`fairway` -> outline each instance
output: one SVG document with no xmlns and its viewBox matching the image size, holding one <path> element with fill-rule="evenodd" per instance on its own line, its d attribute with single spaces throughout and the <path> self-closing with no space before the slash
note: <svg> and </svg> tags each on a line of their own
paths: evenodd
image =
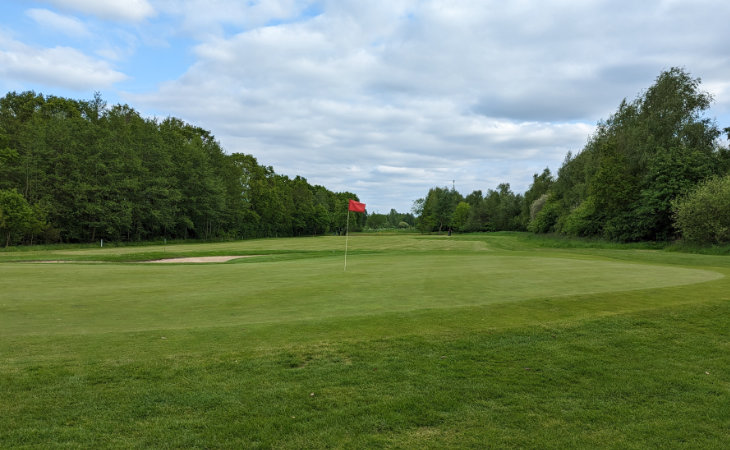
<svg viewBox="0 0 730 450">
<path fill-rule="evenodd" d="M 730 367 L 727 318 L 730 264 L 727 258 L 619 248 L 554 249 L 535 245 L 522 235 L 508 233 L 464 236 L 352 235 L 347 268 L 344 272 L 344 241 L 338 237 L 258 240 L 215 244 L 3 252 L 0 262 L 0 446 L 269 446 L 297 448 L 306 442 L 313 446 L 487 445 L 584 446 L 614 440 L 618 447 L 652 445 L 696 444 L 719 447 L 730 435 Z M 145 264 L 152 259 L 218 255 L 250 256 L 220 263 Z M 709 410 L 704 419 L 690 417 L 701 407 Z M 672 404 L 679 415 L 667 415 L 664 404 Z M 516 437 L 508 430 L 525 429 Z"/>
</svg>

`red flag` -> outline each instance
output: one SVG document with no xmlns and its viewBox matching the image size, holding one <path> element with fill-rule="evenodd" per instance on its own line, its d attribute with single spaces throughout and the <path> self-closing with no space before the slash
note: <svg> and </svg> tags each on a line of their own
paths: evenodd
<svg viewBox="0 0 730 450">
<path fill-rule="evenodd" d="M 363 203 L 358 202 L 354 200 L 350 199 L 349 202 L 349 208 L 348 206 L 349 211 L 364 213 L 365 211 L 366 205 Z"/>
</svg>

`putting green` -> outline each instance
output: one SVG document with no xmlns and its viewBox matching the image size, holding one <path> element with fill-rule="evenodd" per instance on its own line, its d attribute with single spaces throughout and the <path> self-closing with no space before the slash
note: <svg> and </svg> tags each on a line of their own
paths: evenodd
<svg viewBox="0 0 730 450">
<path fill-rule="evenodd" d="M 268 262 L 248 261 L 244 263 L 201 265 L 99 264 L 39 264 L 3 263 L 0 281 L 0 336 L 36 334 L 95 333 L 285 322 L 436 308 L 450 308 L 565 296 L 668 287 L 710 281 L 723 277 L 717 272 L 669 266 L 625 263 L 605 260 L 496 255 L 492 253 L 405 252 L 350 255 L 347 272 L 343 272 L 343 259 L 338 256 Z"/>
</svg>

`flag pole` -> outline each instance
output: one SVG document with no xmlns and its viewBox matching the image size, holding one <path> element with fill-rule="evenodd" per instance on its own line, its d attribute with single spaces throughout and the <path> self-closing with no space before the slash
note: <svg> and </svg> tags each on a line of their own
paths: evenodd
<svg viewBox="0 0 730 450">
<path fill-rule="evenodd" d="M 349 231 L 349 219 L 350 211 L 348 207 L 347 221 L 346 230 L 346 243 L 345 254 L 344 271 L 346 271 L 347 263 L 347 251 L 348 247 Z"/>
<path fill-rule="evenodd" d="M 344 266 L 344 271 L 346 271 L 347 265 L 347 256 L 349 236 L 349 221 L 350 211 L 356 212 L 365 213 L 366 204 L 350 199 L 349 198 L 348 207 L 346 233 L 345 259 Z"/>
</svg>

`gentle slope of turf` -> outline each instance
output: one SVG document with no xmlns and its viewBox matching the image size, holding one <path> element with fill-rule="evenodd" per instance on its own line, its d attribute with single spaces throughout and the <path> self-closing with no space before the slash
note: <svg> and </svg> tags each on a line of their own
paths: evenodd
<svg viewBox="0 0 730 450">
<path fill-rule="evenodd" d="M 343 271 L 343 240 L 335 237 L 247 241 L 243 242 L 112 249 L 0 252 L 0 446 L 165 447 L 395 447 L 492 446 L 644 448 L 648 446 L 722 448 L 730 438 L 730 266 L 729 258 L 624 248 L 587 249 L 538 247 L 518 233 L 443 237 L 352 235 L 347 273 Z M 261 256 L 218 264 L 149 265 L 136 262 L 162 254 L 169 256 L 228 254 Z M 28 263 L 45 259 L 78 261 L 64 264 Z"/>
</svg>

